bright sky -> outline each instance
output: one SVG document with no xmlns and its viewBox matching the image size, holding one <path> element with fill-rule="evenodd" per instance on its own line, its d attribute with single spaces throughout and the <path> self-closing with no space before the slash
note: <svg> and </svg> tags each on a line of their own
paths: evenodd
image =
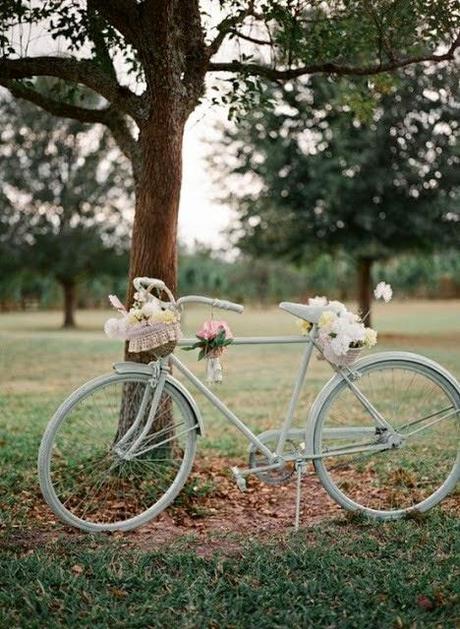
<svg viewBox="0 0 460 629">
<path fill-rule="evenodd" d="M 187 244 L 193 244 L 196 240 L 217 248 L 226 241 L 221 232 L 231 221 L 231 210 L 212 199 L 215 195 L 208 167 L 205 160 L 206 151 L 210 151 L 206 139 L 212 137 L 215 123 L 226 120 L 226 111 L 222 108 L 212 107 L 206 102 L 194 112 L 188 122 L 185 135 L 183 159 L 183 185 L 181 197 L 179 219 L 179 238 Z M 19 49 L 24 49 L 24 54 L 32 55 L 49 54 L 66 54 L 66 42 L 60 39 L 51 40 L 45 30 L 32 27 L 25 32 L 18 28 L 12 29 L 9 34 Z M 201 0 L 202 6 L 208 13 L 210 25 L 215 26 L 221 19 L 219 7 L 210 0 Z M 31 3 L 40 4 L 36 0 Z"/>
<path fill-rule="evenodd" d="M 212 175 L 205 159 L 206 154 L 211 150 L 208 143 L 213 134 L 214 125 L 218 121 L 225 120 L 226 114 L 223 108 L 219 109 L 215 107 L 212 109 L 206 104 L 197 109 L 188 122 L 186 129 L 183 158 L 183 184 L 180 204 L 179 221 L 179 238 L 188 245 L 197 240 L 213 247 L 220 247 L 225 241 L 222 232 L 231 220 L 231 210 L 214 200 L 216 189 L 212 182 Z"/>
</svg>

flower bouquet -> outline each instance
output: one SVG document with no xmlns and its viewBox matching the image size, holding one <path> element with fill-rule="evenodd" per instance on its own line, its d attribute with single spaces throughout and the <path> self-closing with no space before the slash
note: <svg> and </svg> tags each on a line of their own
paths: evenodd
<svg viewBox="0 0 460 629">
<path fill-rule="evenodd" d="M 232 333 L 226 321 L 209 320 L 204 322 L 196 334 L 198 341 L 189 347 L 183 348 L 186 352 L 199 348 L 198 360 L 207 359 L 207 381 L 211 383 L 221 383 L 223 379 L 223 372 L 220 359 L 226 347 L 232 343 L 233 339 Z"/>
<path fill-rule="evenodd" d="M 341 302 L 331 301 L 326 304 L 328 309 L 321 314 L 318 323 L 318 344 L 325 358 L 330 362 L 338 366 L 344 366 L 353 364 L 359 356 L 363 348 L 371 348 L 377 343 L 377 332 L 371 328 L 366 327 L 358 315 L 347 310 Z"/>
<path fill-rule="evenodd" d="M 364 348 L 372 348 L 377 342 L 377 333 L 374 329 L 365 326 L 361 317 L 353 312 L 348 311 L 344 304 L 338 301 L 328 301 L 326 297 L 317 297 L 309 299 L 309 305 L 314 306 L 327 307 L 321 314 L 318 321 L 318 332 L 317 343 L 322 354 L 329 362 L 338 366 L 350 366 L 355 362 Z M 380 282 L 373 293 L 377 299 L 381 298 L 386 302 L 390 301 L 392 296 L 392 290 L 390 285 Z M 303 320 L 300 324 L 304 333 L 308 332 L 312 325 Z"/>
<path fill-rule="evenodd" d="M 180 335 L 180 316 L 173 302 L 164 302 L 152 295 L 146 290 L 135 292 L 133 305 L 128 312 L 116 295 L 109 295 L 109 300 L 112 305 L 122 316 L 121 318 L 112 318 L 106 321 L 104 328 L 106 334 L 110 337 L 129 341 L 129 351 L 134 352 L 153 351 L 156 358 L 165 356 L 172 352 Z"/>
</svg>

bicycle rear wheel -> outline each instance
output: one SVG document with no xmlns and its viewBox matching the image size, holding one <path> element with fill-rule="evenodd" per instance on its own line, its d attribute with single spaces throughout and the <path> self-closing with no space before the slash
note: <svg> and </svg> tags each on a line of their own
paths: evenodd
<svg viewBox="0 0 460 629">
<path fill-rule="evenodd" d="M 151 426 L 143 439 L 139 438 L 148 418 L 155 392 L 155 385 L 151 386 L 151 377 L 144 374 L 111 374 L 91 381 L 73 393 L 60 407 L 46 429 L 39 451 L 38 466 L 40 485 L 45 499 L 55 514 L 68 524 L 87 531 L 129 530 L 141 526 L 164 510 L 175 498 L 182 488 L 190 472 L 195 454 L 197 427 L 194 413 L 185 397 L 169 382 L 165 383 Z M 135 451 L 130 451 L 137 440 Z"/>
<path fill-rule="evenodd" d="M 394 432 L 376 429 L 375 421 L 344 380 L 339 381 L 332 389 L 319 410 L 314 431 L 314 452 L 324 457 L 313 461 L 324 488 L 343 508 L 361 512 L 378 519 L 398 518 L 415 511 L 424 512 L 438 503 L 453 490 L 460 477 L 460 390 L 432 363 L 410 359 L 380 359 L 357 368 L 362 376 L 355 382 L 359 389 L 392 427 Z M 352 448 L 377 447 L 387 444 L 387 450 L 343 453 Z"/>
</svg>

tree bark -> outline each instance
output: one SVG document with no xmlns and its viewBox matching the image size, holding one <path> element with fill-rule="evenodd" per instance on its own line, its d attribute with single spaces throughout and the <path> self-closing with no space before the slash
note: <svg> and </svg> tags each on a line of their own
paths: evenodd
<svg viewBox="0 0 460 629">
<path fill-rule="evenodd" d="M 359 258 L 357 264 L 358 286 L 358 301 L 359 313 L 367 327 L 371 327 L 372 287 L 372 282 L 371 275 L 373 260 L 370 258 Z"/>
<path fill-rule="evenodd" d="M 147 276 L 162 279 L 174 294 L 176 289 L 177 271 L 177 245 L 176 238 L 178 214 L 182 176 L 182 147 L 185 118 L 179 115 L 174 116 L 166 102 L 166 110 L 161 116 L 156 110 L 155 118 L 141 129 L 139 140 L 142 158 L 139 176 L 136 187 L 136 206 L 131 249 L 127 306 L 131 305 L 134 291 L 132 280 L 137 276 Z M 130 354 L 126 348 L 126 358 L 140 362 L 148 362 L 154 359 L 150 353 Z"/>
<path fill-rule="evenodd" d="M 67 280 L 61 282 L 64 298 L 64 317 L 63 328 L 76 328 L 75 318 L 76 296 L 76 283 L 72 280 Z"/>
</svg>

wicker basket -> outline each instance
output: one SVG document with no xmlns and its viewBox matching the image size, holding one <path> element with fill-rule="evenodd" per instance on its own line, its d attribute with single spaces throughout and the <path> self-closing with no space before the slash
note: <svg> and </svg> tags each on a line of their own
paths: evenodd
<svg viewBox="0 0 460 629">
<path fill-rule="evenodd" d="M 127 333 L 127 338 L 129 342 L 128 350 L 134 353 L 151 351 L 157 359 L 168 355 L 174 350 L 181 333 L 179 323 L 173 323 L 169 324 L 163 323 L 156 323 L 152 325 L 144 325 L 133 328 Z"/>
<path fill-rule="evenodd" d="M 349 367 L 353 365 L 362 353 L 362 348 L 350 348 L 346 354 L 340 356 L 327 350 L 330 349 L 326 347 L 327 348 L 321 348 L 322 353 L 327 360 L 337 366 L 342 367 Z"/>
<path fill-rule="evenodd" d="M 171 323 L 159 322 L 150 324 L 148 323 L 141 324 L 127 330 L 126 338 L 129 342 L 128 348 L 130 352 L 136 353 L 143 352 L 151 352 L 154 356 L 157 359 L 167 356 L 174 350 L 181 333 L 180 325 L 177 321 Z M 137 291 L 143 293 L 145 301 L 153 300 L 154 298 L 151 294 L 151 290 L 156 290 L 159 299 L 163 293 L 168 297 L 167 301 L 160 301 L 165 309 L 171 310 L 177 313 L 176 303 L 173 295 L 167 286 L 161 281 L 150 278 L 144 278 L 140 277 L 134 279 L 133 284 Z"/>
</svg>

